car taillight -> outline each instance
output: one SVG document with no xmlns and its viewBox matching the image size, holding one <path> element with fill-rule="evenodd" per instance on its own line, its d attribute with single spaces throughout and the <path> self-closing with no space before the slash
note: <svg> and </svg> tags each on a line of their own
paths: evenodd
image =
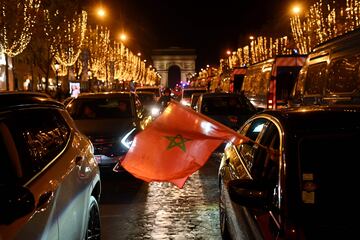
<svg viewBox="0 0 360 240">
<path fill-rule="evenodd" d="M 228 118 L 230 122 L 235 123 L 239 122 L 238 121 L 238 118 L 235 116 L 229 116 Z"/>
</svg>

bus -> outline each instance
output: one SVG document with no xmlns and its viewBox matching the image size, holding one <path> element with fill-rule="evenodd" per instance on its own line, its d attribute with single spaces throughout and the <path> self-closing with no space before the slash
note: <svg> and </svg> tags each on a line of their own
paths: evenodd
<svg viewBox="0 0 360 240">
<path fill-rule="evenodd" d="M 287 106 L 287 104 L 291 94 L 300 70 L 304 64 L 306 59 L 306 55 L 294 54 L 296 55 L 280 55 L 262 62 L 251 65 L 247 69 L 242 88 L 244 94 L 252 103 L 257 109 L 274 109 Z"/>
</svg>

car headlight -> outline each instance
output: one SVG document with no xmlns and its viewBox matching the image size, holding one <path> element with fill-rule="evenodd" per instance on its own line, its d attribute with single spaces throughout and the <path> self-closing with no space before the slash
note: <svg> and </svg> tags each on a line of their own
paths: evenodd
<svg viewBox="0 0 360 240">
<path fill-rule="evenodd" d="M 151 115 L 154 116 L 158 116 L 160 112 L 160 108 L 158 107 L 152 107 L 151 110 Z"/>
<path fill-rule="evenodd" d="M 186 100 L 181 100 L 181 104 L 185 106 L 190 106 L 190 102 Z"/>
<path fill-rule="evenodd" d="M 133 141 L 135 134 L 131 134 L 137 129 L 135 128 L 134 128 L 128 132 L 121 140 L 121 144 L 124 146 L 128 149 L 130 149 L 130 147 Z"/>
</svg>

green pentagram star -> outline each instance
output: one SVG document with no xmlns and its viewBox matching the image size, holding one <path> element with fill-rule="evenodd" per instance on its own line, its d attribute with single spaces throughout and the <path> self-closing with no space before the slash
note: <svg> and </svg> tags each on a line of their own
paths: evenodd
<svg viewBox="0 0 360 240">
<path fill-rule="evenodd" d="M 182 150 L 185 152 L 186 152 L 185 142 L 192 140 L 190 139 L 183 138 L 180 134 L 175 135 L 177 136 L 165 136 L 169 141 L 169 145 L 167 146 L 167 150 L 171 149 L 172 148 L 177 146 Z"/>
</svg>

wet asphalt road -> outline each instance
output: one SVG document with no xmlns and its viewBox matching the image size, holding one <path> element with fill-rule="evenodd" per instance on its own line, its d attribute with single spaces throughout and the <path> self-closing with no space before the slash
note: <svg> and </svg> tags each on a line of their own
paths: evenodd
<svg viewBox="0 0 360 240">
<path fill-rule="evenodd" d="M 205 166 L 191 176 L 185 184 L 183 188 L 179 189 L 170 183 L 161 183 L 157 182 L 149 183 L 144 182 L 126 174 L 122 176 L 106 173 L 102 174 L 102 192 L 100 204 L 101 219 L 102 239 L 107 240 L 129 239 L 133 240 L 140 239 L 170 239 L 174 240 L 203 239 L 209 240 L 216 239 L 221 239 L 219 227 L 218 194 L 217 174 L 219 163 L 213 159 L 209 159 Z"/>
</svg>

